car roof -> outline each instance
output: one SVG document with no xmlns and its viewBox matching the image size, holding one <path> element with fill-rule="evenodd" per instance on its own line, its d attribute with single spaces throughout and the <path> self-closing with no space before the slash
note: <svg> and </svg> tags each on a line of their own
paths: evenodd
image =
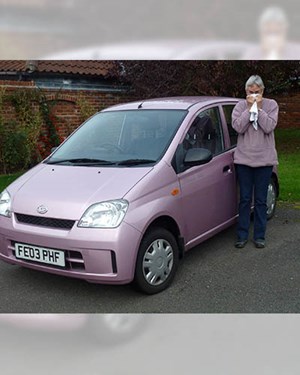
<svg viewBox="0 0 300 375">
<path fill-rule="evenodd" d="M 143 100 L 122 104 L 115 105 L 104 110 L 104 111 L 119 110 L 145 109 L 179 109 L 186 110 L 193 106 L 197 104 L 209 105 L 210 104 L 226 102 L 231 102 L 235 103 L 241 99 L 237 98 L 228 97 L 208 96 L 179 96 L 177 97 L 170 97 L 150 99 Z"/>
</svg>

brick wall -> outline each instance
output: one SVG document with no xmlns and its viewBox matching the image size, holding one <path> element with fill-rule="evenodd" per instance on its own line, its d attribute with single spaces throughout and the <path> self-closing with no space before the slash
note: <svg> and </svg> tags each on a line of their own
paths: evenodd
<svg viewBox="0 0 300 375">
<path fill-rule="evenodd" d="M 288 94 L 283 94 L 273 97 L 277 102 L 279 106 L 280 112 L 279 110 L 279 115 L 278 126 L 281 128 L 296 128 L 300 129 L 300 92 L 296 93 Z"/>
<path fill-rule="evenodd" d="M 57 90 L 43 90 L 43 91 L 49 104 L 56 102 L 53 108 L 53 115 L 55 115 L 55 123 L 58 134 L 61 140 L 65 138 L 83 122 L 86 118 L 100 110 L 112 105 L 133 100 L 135 98 L 127 93 L 105 92 L 82 90 L 64 90 L 60 91 L 57 98 Z M 31 90 L 35 88 L 34 82 L 4 81 L 0 81 L 0 89 L 5 86 L 5 91 L 8 95 L 16 90 L 25 89 Z M 12 104 L 6 102 L 2 112 L 5 123 L 16 119 L 15 109 Z M 45 148 L 45 142 L 42 140 L 47 137 L 48 131 L 45 124 L 42 126 L 41 136 L 38 147 L 41 149 Z"/>
</svg>

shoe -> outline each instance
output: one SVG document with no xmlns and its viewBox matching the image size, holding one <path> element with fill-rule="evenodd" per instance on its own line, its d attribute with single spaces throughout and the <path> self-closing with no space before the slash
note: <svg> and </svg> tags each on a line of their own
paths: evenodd
<svg viewBox="0 0 300 375">
<path fill-rule="evenodd" d="M 256 239 L 258 240 L 254 240 L 255 247 L 258 248 L 265 248 L 265 240 L 261 239 Z"/>
<path fill-rule="evenodd" d="M 249 240 L 237 240 L 235 243 L 235 247 L 238 248 L 244 248 L 248 241 Z"/>
</svg>

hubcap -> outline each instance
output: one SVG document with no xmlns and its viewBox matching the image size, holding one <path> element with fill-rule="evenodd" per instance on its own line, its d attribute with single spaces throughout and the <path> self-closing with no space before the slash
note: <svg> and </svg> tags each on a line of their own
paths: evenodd
<svg viewBox="0 0 300 375">
<path fill-rule="evenodd" d="M 275 206 L 276 197 L 275 190 L 273 184 L 270 183 L 268 187 L 267 202 L 267 213 L 268 215 L 272 214 L 273 211 Z"/>
<path fill-rule="evenodd" d="M 169 276 L 172 269 L 173 265 L 174 258 L 173 249 L 169 242 L 164 239 L 157 239 L 150 245 L 145 253 L 143 260 L 143 274 L 147 282 L 151 285 L 157 286 L 163 283 Z"/>
</svg>

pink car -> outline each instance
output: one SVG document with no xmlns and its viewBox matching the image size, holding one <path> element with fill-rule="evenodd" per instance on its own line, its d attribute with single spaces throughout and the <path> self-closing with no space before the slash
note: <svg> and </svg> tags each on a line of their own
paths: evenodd
<svg viewBox="0 0 300 375">
<path fill-rule="evenodd" d="M 40 330 L 52 332 L 57 332 L 61 331 L 70 332 L 80 330 L 88 333 L 91 337 L 104 343 L 118 343 L 137 335 L 142 332 L 147 324 L 147 319 L 141 314 L 0 314 L 0 320 L 2 324 L 8 324 L 21 329 L 27 329 Z"/>
<path fill-rule="evenodd" d="M 169 286 L 175 275 L 179 262 L 185 252 L 234 223 L 237 216 L 237 190 L 233 156 L 237 135 L 231 127 L 231 111 L 239 99 L 216 97 L 178 97 L 142 101 L 114 106 L 96 114 L 75 131 L 71 136 L 44 161 L 23 175 L 0 194 L 0 257 L 3 261 L 46 272 L 83 279 L 96 283 L 123 284 L 133 282 L 142 291 L 150 294 L 160 292 Z M 268 216 L 273 216 L 278 192 L 278 179 L 274 169 L 268 192 Z"/>
</svg>

